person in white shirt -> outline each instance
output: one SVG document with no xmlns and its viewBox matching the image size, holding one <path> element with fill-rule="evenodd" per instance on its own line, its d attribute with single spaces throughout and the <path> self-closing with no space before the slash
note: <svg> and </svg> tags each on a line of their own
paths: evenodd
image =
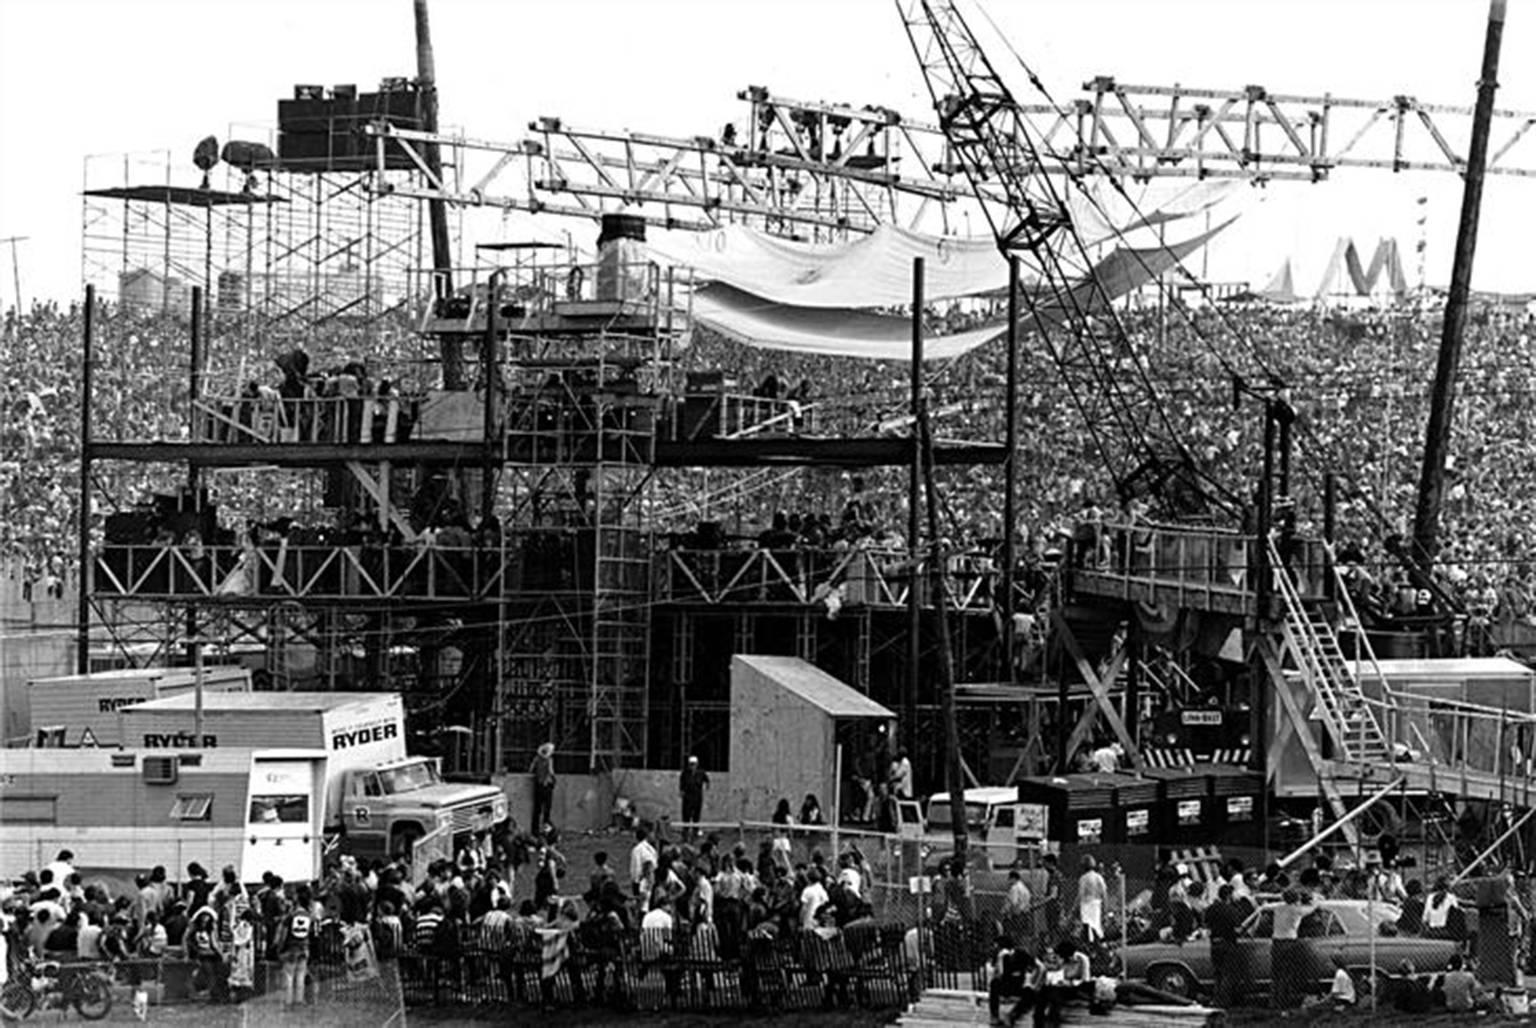
<svg viewBox="0 0 1536 1028">
<path fill-rule="evenodd" d="M 649 830 L 643 826 L 636 829 L 636 844 L 631 850 L 629 860 L 629 875 L 632 888 L 645 899 L 645 894 L 638 891 L 645 876 L 645 869 L 647 864 L 654 868 L 658 862 L 658 854 L 656 848 L 649 842 Z"/>
<path fill-rule="evenodd" d="M 1104 773 L 1112 773 L 1118 770 L 1120 759 L 1125 751 L 1117 741 L 1105 746 L 1094 750 L 1091 756 L 1092 763 L 1097 771 Z"/>
<path fill-rule="evenodd" d="M 53 862 L 47 865 L 46 869 L 52 873 L 52 884 L 58 888 L 62 894 L 66 888 L 69 877 L 74 874 L 76 870 L 73 864 L 74 856 L 70 850 L 61 850 Z"/>
<path fill-rule="evenodd" d="M 1425 935 L 1429 937 L 1449 937 L 1450 933 L 1449 921 L 1452 911 L 1459 907 L 1458 899 L 1450 890 L 1448 880 L 1443 876 L 1436 881 L 1434 890 L 1425 905 L 1423 926 Z"/>
<path fill-rule="evenodd" d="M 664 896 L 659 894 L 654 896 L 651 907 L 641 920 L 641 958 L 651 963 L 671 953 L 675 922 L 671 909 Z"/>
<path fill-rule="evenodd" d="M 715 897 L 713 885 L 707 875 L 700 874 L 694 882 L 694 907 L 696 916 L 712 924 L 714 920 L 714 903 Z"/>
<path fill-rule="evenodd" d="M 839 857 L 839 870 L 837 880 L 854 895 L 862 898 L 862 877 L 851 854 L 845 853 Z"/>
<path fill-rule="evenodd" d="M 1006 894 L 1002 911 L 1004 919 L 1026 917 L 1032 905 L 1032 895 L 1018 870 L 1011 870 L 1009 874 L 1009 887 Z"/>
<path fill-rule="evenodd" d="M 889 782 L 893 793 L 899 799 L 911 799 L 913 795 L 913 772 L 911 763 L 904 749 L 898 751 L 896 757 L 892 762 L 889 775 Z"/>
<path fill-rule="evenodd" d="M 1082 858 L 1083 871 L 1078 884 L 1079 920 L 1089 941 L 1096 941 L 1104 938 L 1103 919 L 1108 894 L 1106 881 L 1099 872 L 1096 859 L 1090 855 Z"/>
<path fill-rule="evenodd" d="M 808 883 L 802 891 L 800 898 L 800 925 L 802 929 L 814 929 L 817 925 L 817 916 L 824 905 L 829 902 L 829 896 L 822 882 L 823 876 L 820 867 L 812 867 L 808 874 Z"/>
</svg>

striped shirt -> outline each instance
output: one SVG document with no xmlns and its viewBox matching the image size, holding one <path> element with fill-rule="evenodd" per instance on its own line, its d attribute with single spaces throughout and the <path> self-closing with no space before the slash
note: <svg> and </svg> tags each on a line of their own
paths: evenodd
<svg viewBox="0 0 1536 1028">
<path fill-rule="evenodd" d="M 423 951 L 431 949 L 434 945 L 438 931 L 444 919 L 443 915 L 440 911 L 433 910 L 421 914 L 417 917 L 414 927 L 412 938 L 412 942 L 417 949 Z"/>
</svg>

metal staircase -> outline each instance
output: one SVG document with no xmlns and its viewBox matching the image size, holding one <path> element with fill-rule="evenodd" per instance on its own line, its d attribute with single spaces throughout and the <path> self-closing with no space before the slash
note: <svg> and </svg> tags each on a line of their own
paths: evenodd
<svg viewBox="0 0 1536 1028">
<path fill-rule="evenodd" d="M 1337 762 L 1359 765 L 1391 764 L 1394 758 L 1393 747 L 1373 707 L 1390 703 L 1390 695 L 1384 691 L 1380 700 L 1372 701 L 1362 689 L 1357 667 L 1345 656 L 1330 618 L 1321 607 L 1305 603 L 1271 542 L 1270 557 L 1275 573 L 1276 592 L 1286 608 L 1282 628 L 1284 649 L 1305 683 L 1314 701 L 1313 714 L 1322 720 L 1335 747 Z"/>
</svg>

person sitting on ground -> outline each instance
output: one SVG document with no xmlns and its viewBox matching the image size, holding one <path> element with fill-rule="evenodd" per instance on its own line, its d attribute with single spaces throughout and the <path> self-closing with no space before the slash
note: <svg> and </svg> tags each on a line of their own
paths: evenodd
<svg viewBox="0 0 1536 1028">
<path fill-rule="evenodd" d="M 1062 1007 L 1074 998 L 1093 999 L 1094 987 L 1089 958 L 1074 938 L 1066 937 L 1056 944 L 1055 952 L 1060 962 L 1059 981 L 1054 974 L 1047 980 L 1036 1003 L 1036 1028 L 1059 1026 L 1062 1022 Z"/>
<path fill-rule="evenodd" d="M 1357 994 L 1354 979 L 1347 969 L 1341 967 L 1336 970 L 1330 990 L 1329 997 L 1333 1009 L 1340 1010 L 1353 1009 L 1357 1002 Z"/>
<path fill-rule="evenodd" d="M 1467 968 L 1463 957 L 1459 954 L 1452 956 L 1442 982 L 1446 1009 L 1451 1012 L 1468 1012 L 1486 1007 L 1490 998 L 1488 991 L 1482 987 L 1471 970 Z"/>
<path fill-rule="evenodd" d="M 993 1025 L 1013 1025 L 1034 1006 L 1039 994 L 1038 963 L 1030 952 L 1015 944 L 1005 936 L 999 936 L 996 943 L 997 951 L 994 961 L 996 972 L 988 987 L 990 1017 Z M 1004 997 L 1017 999 L 1006 1020 L 1001 1017 L 1001 1002 Z"/>
<path fill-rule="evenodd" d="M 1399 966 L 1398 973 L 1389 978 L 1387 991 L 1390 996 L 1394 1008 L 1403 1013 L 1427 1013 L 1432 1007 L 1430 991 L 1427 984 L 1418 975 L 1412 961 L 1404 960 Z"/>
</svg>

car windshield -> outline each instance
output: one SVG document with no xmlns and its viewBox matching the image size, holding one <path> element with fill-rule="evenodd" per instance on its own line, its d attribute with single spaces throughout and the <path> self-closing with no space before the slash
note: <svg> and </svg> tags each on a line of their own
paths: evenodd
<svg viewBox="0 0 1536 1028">
<path fill-rule="evenodd" d="M 412 791 L 437 784 L 439 780 L 435 766 L 426 760 L 382 771 L 380 775 L 385 795 L 390 795 Z"/>
</svg>

